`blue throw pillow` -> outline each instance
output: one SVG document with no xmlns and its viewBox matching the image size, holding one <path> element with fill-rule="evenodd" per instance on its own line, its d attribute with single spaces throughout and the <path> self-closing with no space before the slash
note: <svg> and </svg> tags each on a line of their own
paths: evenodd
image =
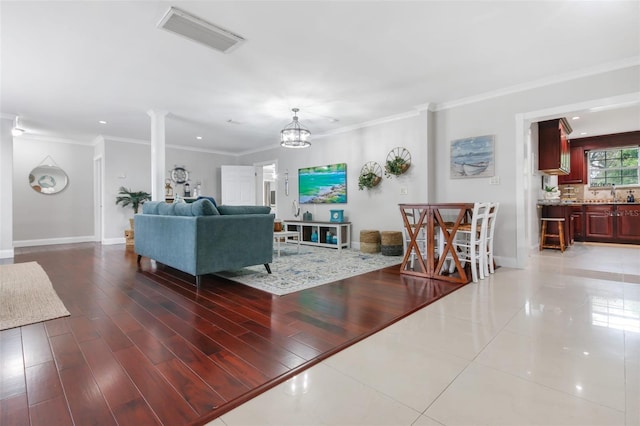
<svg viewBox="0 0 640 426">
<path fill-rule="evenodd" d="M 157 215 L 158 213 L 158 208 L 159 204 L 164 203 L 160 201 L 148 201 L 142 204 L 142 213 L 145 214 L 150 214 Z"/>
<path fill-rule="evenodd" d="M 190 204 L 191 208 L 191 214 L 194 216 L 216 215 L 220 215 L 217 209 L 211 201 L 207 198 L 203 198 L 196 201 Z"/>
<path fill-rule="evenodd" d="M 174 208 L 173 210 L 173 214 L 177 216 L 193 216 L 191 206 L 192 205 L 185 202 L 180 202 L 182 203 L 173 203 Z"/>
<path fill-rule="evenodd" d="M 200 196 L 196 199 L 198 200 L 205 199 L 210 200 L 213 204 L 214 207 L 217 207 L 217 204 L 214 198 L 213 197 L 205 196 Z"/>
<path fill-rule="evenodd" d="M 174 215 L 175 207 L 177 204 L 162 202 L 158 205 L 158 214 L 161 215 Z"/>
</svg>

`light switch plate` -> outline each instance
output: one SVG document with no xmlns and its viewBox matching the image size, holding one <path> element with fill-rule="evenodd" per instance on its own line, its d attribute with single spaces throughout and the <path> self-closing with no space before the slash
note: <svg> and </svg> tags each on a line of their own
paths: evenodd
<svg viewBox="0 0 640 426">
<path fill-rule="evenodd" d="M 408 188 L 406 187 L 401 187 L 400 190 L 400 195 L 408 195 Z"/>
<path fill-rule="evenodd" d="M 490 184 L 492 185 L 496 185 L 500 184 L 500 177 L 498 176 L 494 176 L 490 178 Z"/>
</svg>

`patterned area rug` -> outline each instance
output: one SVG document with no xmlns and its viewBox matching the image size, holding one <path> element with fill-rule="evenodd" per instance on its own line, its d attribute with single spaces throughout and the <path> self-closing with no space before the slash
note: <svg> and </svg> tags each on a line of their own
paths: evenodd
<svg viewBox="0 0 640 426">
<path fill-rule="evenodd" d="M 282 244 L 280 258 L 274 250 L 273 262 L 271 266 L 272 274 L 268 274 L 263 265 L 257 265 L 234 271 L 216 272 L 218 276 L 278 295 L 283 295 L 314 287 L 401 263 L 403 256 L 384 256 L 380 254 L 368 254 L 349 249 L 341 250 L 301 245 L 299 254 L 295 244 Z"/>
<path fill-rule="evenodd" d="M 56 318 L 70 315 L 54 289 L 46 273 L 38 263 L 34 262 L 0 265 L 0 330 L 21 326 Z"/>
</svg>

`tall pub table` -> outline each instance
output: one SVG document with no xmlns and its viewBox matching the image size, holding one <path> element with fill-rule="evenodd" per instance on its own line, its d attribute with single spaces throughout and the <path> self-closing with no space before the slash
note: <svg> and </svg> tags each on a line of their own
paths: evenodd
<svg viewBox="0 0 640 426">
<path fill-rule="evenodd" d="M 409 238 L 406 251 L 401 266 L 400 273 L 414 276 L 430 278 L 449 282 L 467 284 L 470 280 L 457 255 L 453 242 L 460 225 L 469 221 L 475 203 L 434 203 L 430 204 L 403 204 L 399 205 L 406 233 Z M 449 273 L 444 264 L 447 259 L 454 263 L 457 273 Z M 424 229 L 424 240 L 423 247 L 420 246 L 418 239 L 421 229 Z M 443 240 L 436 244 L 436 234 Z"/>
</svg>

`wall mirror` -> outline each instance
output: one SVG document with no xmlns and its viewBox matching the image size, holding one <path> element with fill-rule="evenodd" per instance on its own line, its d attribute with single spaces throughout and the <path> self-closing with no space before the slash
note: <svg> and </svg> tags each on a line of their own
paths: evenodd
<svg viewBox="0 0 640 426">
<path fill-rule="evenodd" d="M 68 184 L 68 176 L 62 169 L 57 166 L 49 165 L 39 165 L 32 170 L 29 175 L 29 183 L 33 190 L 42 194 L 50 195 L 58 193 L 64 190 Z"/>
</svg>

